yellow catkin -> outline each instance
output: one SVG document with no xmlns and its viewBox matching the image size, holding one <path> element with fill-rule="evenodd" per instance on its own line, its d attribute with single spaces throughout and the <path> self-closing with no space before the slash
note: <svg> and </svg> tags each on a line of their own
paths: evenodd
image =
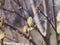
<svg viewBox="0 0 60 45">
<path fill-rule="evenodd" d="M 57 33 L 60 33 L 60 9 L 57 14 L 57 19 L 56 17 L 57 21 Z"/>
<path fill-rule="evenodd" d="M 4 17 L 0 16 L 0 28 L 2 28 L 3 24 L 3 18 Z"/>
<path fill-rule="evenodd" d="M 0 42 L 5 36 L 4 32 L 0 32 Z"/>
<path fill-rule="evenodd" d="M 30 17 L 27 19 L 27 23 L 29 26 L 33 26 L 34 25 L 34 21 L 32 17 Z"/>
</svg>

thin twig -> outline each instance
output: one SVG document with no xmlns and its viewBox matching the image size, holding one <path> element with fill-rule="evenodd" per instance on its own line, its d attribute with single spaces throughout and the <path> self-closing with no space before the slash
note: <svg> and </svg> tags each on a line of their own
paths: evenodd
<svg viewBox="0 0 60 45">
<path fill-rule="evenodd" d="M 55 28 L 48 17 L 40 10 L 40 11 L 43 15 L 43 16 L 47 17 L 46 18 L 53 28 L 56 33 L 56 29 Z"/>
</svg>

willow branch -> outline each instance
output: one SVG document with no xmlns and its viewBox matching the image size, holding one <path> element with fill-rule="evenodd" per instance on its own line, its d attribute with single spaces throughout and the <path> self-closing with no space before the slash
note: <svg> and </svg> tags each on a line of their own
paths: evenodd
<svg viewBox="0 0 60 45">
<path fill-rule="evenodd" d="M 34 45 L 38 45 L 31 39 L 28 38 L 30 37 L 28 37 L 16 27 L 11 25 L 12 24 L 10 24 L 6 22 L 4 22 L 4 25 L 6 25 L 10 27 L 15 30 L 17 30 L 19 34 L 21 34 L 27 39 Z"/>
<path fill-rule="evenodd" d="M 11 13 L 14 13 L 22 18 L 22 19 L 27 20 L 24 16 L 21 15 L 14 11 L 9 10 L 4 8 L 1 8 L 5 11 L 7 11 Z"/>
<path fill-rule="evenodd" d="M 50 23 L 56 33 L 56 29 L 48 17 L 40 10 L 40 11 L 43 15 L 43 17 L 44 15 L 49 23 Z"/>
</svg>

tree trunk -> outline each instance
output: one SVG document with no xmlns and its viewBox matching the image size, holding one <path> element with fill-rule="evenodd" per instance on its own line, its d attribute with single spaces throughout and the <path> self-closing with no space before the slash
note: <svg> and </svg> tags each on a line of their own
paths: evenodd
<svg viewBox="0 0 60 45">
<path fill-rule="evenodd" d="M 48 21 L 47 24 L 47 35 L 45 39 L 46 45 L 50 45 L 50 25 Z M 50 11 L 49 0 L 45 0 L 46 8 L 47 17 L 51 18 L 50 17 Z"/>
</svg>

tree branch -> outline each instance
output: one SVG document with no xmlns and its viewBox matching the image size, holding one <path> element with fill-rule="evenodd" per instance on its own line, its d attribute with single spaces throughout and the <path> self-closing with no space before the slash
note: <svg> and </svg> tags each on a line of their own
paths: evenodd
<svg viewBox="0 0 60 45">
<path fill-rule="evenodd" d="M 4 8 L 1 8 L 5 11 L 7 11 L 11 13 L 14 13 L 22 18 L 22 19 L 27 20 L 24 16 L 21 15 L 14 11 L 9 10 Z"/>
<path fill-rule="evenodd" d="M 21 34 L 27 39 L 34 45 L 38 45 L 31 39 L 28 38 L 30 37 L 28 37 L 16 27 L 11 25 L 12 24 L 10 24 L 6 22 L 4 22 L 4 25 L 10 26 L 12 29 L 17 30 L 19 34 Z"/>
<path fill-rule="evenodd" d="M 43 15 L 43 17 L 44 15 L 49 23 L 50 23 L 56 33 L 56 29 L 48 17 L 40 10 L 40 11 Z"/>
</svg>

